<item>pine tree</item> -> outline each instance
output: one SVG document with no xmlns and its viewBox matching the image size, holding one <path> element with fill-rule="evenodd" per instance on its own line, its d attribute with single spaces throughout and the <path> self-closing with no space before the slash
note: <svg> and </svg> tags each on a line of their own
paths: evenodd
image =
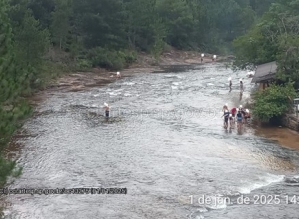
<svg viewBox="0 0 299 219">
<path fill-rule="evenodd" d="M 14 114 L 9 110 L 4 109 L 4 103 L 14 97 L 15 93 L 13 89 L 15 84 L 14 81 L 14 74 L 9 74 L 13 72 L 13 66 L 14 58 L 12 54 L 13 49 L 12 44 L 12 32 L 9 19 L 7 13 L 8 5 L 6 0 L 1 0 L 0 3 L 0 57 L 0 151 L 8 140 L 7 135 L 12 129 L 11 123 L 8 123 Z M 11 172 L 16 163 L 5 160 L 0 156 L 0 186 L 5 182 L 7 177 Z"/>
<path fill-rule="evenodd" d="M 42 57 L 48 49 L 49 43 L 49 31 L 46 29 L 42 29 L 40 25 L 39 21 L 34 18 L 30 9 L 28 9 L 25 14 L 23 20 L 22 24 L 16 29 L 15 33 L 15 37 L 19 61 L 22 61 L 25 67 L 31 66 L 34 67 L 41 65 Z"/>
<path fill-rule="evenodd" d="M 56 0 L 55 3 L 55 10 L 52 14 L 52 18 L 51 31 L 53 42 L 58 45 L 59 45 L 60 50 L 62 49 L 66 42 L 67 37 L 68 33 L 70 30 L 70 25 L 69 21 L 72 13 L 72 1 L 70 0 Z"/>
<path fill-rule="evenodd" d="M 14 86 L 15 77 L 14 72 L 14 65 L 13 67 L 14 61 L 13 51 L 12 36 L 12 31 L 9 18 L 7 12 L 8 8 L 8 4 L 6 0 L 2 0 L 4 1 L 0 1 L 0 21 L 1 19 L 0 28 L 0 94 L 1 92 L 0 99 L 0 104 L 14 97 L 16 94 L 11 90 Z"/>
</svg>

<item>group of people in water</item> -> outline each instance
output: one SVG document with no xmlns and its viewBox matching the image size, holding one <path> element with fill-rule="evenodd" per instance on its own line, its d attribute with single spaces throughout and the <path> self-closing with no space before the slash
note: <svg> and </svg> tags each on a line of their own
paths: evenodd
<svg viewBox="0 0 299 219">
<path fill-rule="evenodd" d="M 227 130 L 228 127 L 233 128 L 237 120 L 237 125 L 238 129 L 242 127 L 242 125 L 246 123 L 251 117 L 251 115 L 249 109 L 244 109 L 242 105 L 241 105 L 237 108 L 235 107 L 230 110 L 229 111 L 228 106 L 226 103 L 223 107 L 223 111 L 224 113 L 222 117 L 224 117 L 224 128 L 226 128 Z"/>
<path fill-rule="evenodd" d="M 223 107 L 223 111 L 224 113 L 222 117 L 224 117 L 224 128 L 226 128 L 227 130 L 228 127 L 233 128 L 237 120 L 237 127 L 240 128 L 247 122 L 247 120 L 251 118 L 251 113 L 250 115 L 249 109 L 244 109 L 242 105 L 241 104 L 238 108 L 236 107 L 235 107 L 230 110 L 229 111 L 228 106 L 226 103 Z M 240 79 L 240 85 L 239 83 L 240 89 L 240 101 L 242 98 L 243 92 L 244 90 L 243 81 L 244 80 Z M 232 90 L 232 79 L 230 76 L 228 80 L 229 82 L 229 92 L 233 91 Z"/>
</svg>

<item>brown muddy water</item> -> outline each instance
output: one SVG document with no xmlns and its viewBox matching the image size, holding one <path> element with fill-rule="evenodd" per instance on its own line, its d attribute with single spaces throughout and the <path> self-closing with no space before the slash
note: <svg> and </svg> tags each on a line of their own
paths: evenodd
<svg viewBox="0 0 299 219">
<path fill-rule="evenodd" d="M 134 219 L 141 218 L 166 219 L 184 218 L 188 219 L 219 218 L 239 219 L 244 218 L 298 218 L 299 194 L 299 151 L 283 147 L 277 141 L 267 138 L 269 132 L 280 137 L 279 132 L 269 131 L 257 131 L 249 125 L 238 133 L 235 128 L 227 131 L 222 128 L 221 109 L 225 102 L 231 107 L 240 104 L 238 90 L 239 78 L 243 77 L 246 91 L 242 99 L 248 97 L 251 89 L 250 80 L 245 77 L 246 72 L 232 72 L 222 64 L 214 63 L 186 71 L 150 74 L 146 72 L 122 79 L 103 87 L 75 93 L 57 93 L 38 107 L 38 116 L 32 118 L 24 125 L 25 137 L 17 139 L 7 151 L 8 156 L 16 158 L 18 164 L 23 167 L 23 175 L 5 186 L 9 189 L 22 188 L 40 189 L 41 194 L 13 194 L 1 196 L 3 202 L 6 207 L 3 212 L 4 218 L 73 219 L 91 218 L 116 219 L 123 218 Z M 49 189 L 94 188 L 115 188 L 127 188 L 127 194 L 43 194 Z M 105 121 L 102 108 L 104 101 L 111 104 L 111 117 L 109 121 Z M 227 85 L 229 76 L 233 77 L 233 91 L 229 94 Z M 285 137 L 294 145 L 298 144 L 298 137 Z"/>
<path fill-rule="evenodd" d="M 286 147 L 294 149 L 299 150 L 299 133 L 286 128 L 278 127 L 257 127 L 255 130 L 255 134 L 264 137 L 266 137 L 273 140 L 278 142 L 278 143 L 284 147 Z"/>
</svg>

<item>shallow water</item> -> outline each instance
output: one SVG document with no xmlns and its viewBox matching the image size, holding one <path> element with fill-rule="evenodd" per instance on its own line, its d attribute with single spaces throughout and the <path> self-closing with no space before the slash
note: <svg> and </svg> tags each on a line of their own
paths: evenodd
<svg viewBox="0 0 299 219">
<path fill-rule="evenodd" d="M 30 119 L 23 127 L 33 136 L 17 140 L 7 152 L 10 157 L 16 157 L 19 164 L 23 166 L 23 174 L 7 187 L 14 188 L 54 189 L 59 188 L 108 188 L 112 187 L 127 188 L 127 194 L 94 194 L 8 195 L 3 197 L 8 206 L 4 212 L 6 218 L 79 218 L 194 218 L 298 218 L 298 204 L 287 204 L 286 201 L 299 193 L 299 180 L 298 176 L 299 155 L 297 151 L 282 147 L 277 142 L 264 137 L 248 124 L 239 134 L 235 128 L 228 132 L 222 128 L 221 110 L 224 103 L 228 103 L 229 107 L 245 103 L 239 101 L 238 88 L 239 78 L 243 77 L 245 90 L 243 98 L 248 97 L 252 86 L 246 77 L 246 72 L 232 72 L 221 64 L 215 63 L 206 65 L 200 69 L 173 73 L 137 74 L 129 78 L 125 78 L 107 86 L 82 92 L 62 94 L 58 93 L 39 107 L 39 116 Z M 110 103 L 112 119 L 105 121 L 102 106 L 104 102 Z M 216 196 L 226 197 L 227 203 L 218 197 L 217 206 L 207 198 Z M 233 77 L 233 91 L 229 94 L 227 86 L 229 76 Z M 251 200 L 248 204 L 241 203 L 242 196 Z"/>
</svg>

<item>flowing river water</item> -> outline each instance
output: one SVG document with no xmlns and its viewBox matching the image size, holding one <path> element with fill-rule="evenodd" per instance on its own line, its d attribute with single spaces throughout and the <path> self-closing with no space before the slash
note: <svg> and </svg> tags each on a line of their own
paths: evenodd
<svg viewBox="0 0 299 219">
<path fill-rule="evenodd" d="M 23 174 L 6 187 L 13 188 L 53 189 L 88 188 L 127 188 L 127 194 L 12 194 L 1 197 L 8 205 L 4 212 L 4 218 L 53 219 L 69 219 L 96 218 L 111 219 L 127 218 L 131 219 L 148 218 L 158 219 L 162 218 L 177 219 L 228 218 L 232 219 L 249 218 L 298 218 L 299 196 L 299 151 L 281 147 L 278 143 L 256 134 L 255 127 L 248 125 L 240 132 L 235 129 L 225 131 L 223 124 L 221 109 L 225 102 L 229 107 L 239 105 L 238 85 L 240 76 L 244 78 L 245 91 L 242 99 L 249 96 L 252 86 L 244 71 L 233 72 L 222 64 L 214 63 L 183 72 L 155 73 L 142 73 L 124 78 L 106 86 L 85 91 L 70 93 L 57 93 L 38 107 L 39 115 L 27 121 L 23 128 L 32 135 L 17 141 L 22 147 L 8 149 L 9 156 L 17 158 L 17 163 L 23 167 Z M 111 105 L 111 117 L 108 122 L 104 120 L 102 106 L 105 101 Z M 227 86 L 229 76 L 233 77 L 233 91 L 229 94 Z"/>
</svg>

